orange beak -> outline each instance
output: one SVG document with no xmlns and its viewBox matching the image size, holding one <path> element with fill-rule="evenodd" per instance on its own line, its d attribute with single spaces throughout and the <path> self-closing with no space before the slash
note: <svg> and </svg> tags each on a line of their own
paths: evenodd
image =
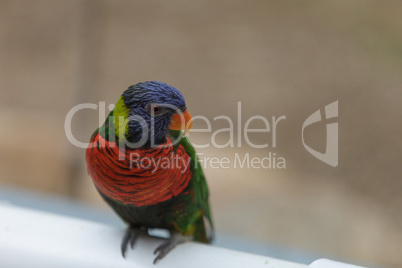
<svg viewBox="0 0 402 268">
<path fill-rule="evenodd" d="M 169 127 L 169 129 L 174 130 L 184 130 L 184 135 L 186 136 L 189 132 L 192 127 L 192 118 L 189 112 L 186 110 L 185 112 L 179 113 L 174 114 L 171 119 L 171 123 Z"/>
</svg>

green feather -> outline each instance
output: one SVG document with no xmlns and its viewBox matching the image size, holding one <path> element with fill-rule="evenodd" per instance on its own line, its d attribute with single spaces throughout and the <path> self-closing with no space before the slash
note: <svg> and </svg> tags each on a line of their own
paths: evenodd
<svg viewBox="0 0 402 268">
<path fill-rule="evenodd" d="M 105 139 L 112 142 L 117 141 L 123 141 L 127 135 L 128 131 L 128 124 L 127 124 L 129 112 L 128 108 L 125 106 L 124 101 L 122 97 L 120 97 L 113 110 L 109 114 L 106 119 L 103 125 L 92 134 L 91 139 L 98 133 Z"/>
<path fill-rule="evenodd" d="M 211 228 L 211 241 L 213 238 L 213 227 L 212 218 L 208 202 L 209 192 L 206 180 L 201 166 L 198 160 L 195 150 L 187 137 L 182 137 L 179 143 L 174 146 L 182 145 L 187 153 L 191 159 L 191 163 L 190 167 L 192 171 L 193 175 L 192 181 L 193 185 L 193 189 L 195 198 L 195 202 L 198 208 L 201 209 L 203 215 L 207 220 Z M 181 136 L 181 131 L 169 130 L 169 136 L 174 141 Z M 204 232 L 204 226 L 203 221 L 199 222 L 199 221 L 195 223 L 196 231 L 195 236 L 201 236 L 201 234 L 197 233 L 198 230 Z"/>
<path fill-rule="evenodd" d="M 114 108 L 113 113 L 114 118 L 113 122 L 115 127 L 116 137 L 118 137 L 119 141 L 121 141 L 127 136 L 128 132 L 128 120 L 129 110 L 125 105 L 123 97 L 120 97 Z"/>
</svg>

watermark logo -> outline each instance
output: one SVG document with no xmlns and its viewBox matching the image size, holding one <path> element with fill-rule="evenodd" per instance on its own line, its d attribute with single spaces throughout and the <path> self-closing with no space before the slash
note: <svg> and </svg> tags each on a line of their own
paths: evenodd
<svg viewBox="0 0 402 268">
<path fill-rule="evenodd" d="M 237 103 L 237 116 L 220 115 L 210 119 L 200 114 L 186 121 L 179 108 L 158 104 L 157 114 L 149 105 L 149 116 L 143 117 L 136 115 L 127 117 L 111 114 L 107 117 L 105 115 L 107 110 L 112 111 L 116 108 L 113 104 L 106 106 L 105 102 L 99 102 L 99 105 L 88 103 L 79 104 L 71 109 L 66 116 L 65 123 L 65 131 L 67 139 L 74 145 L 81 148 L 87 148 L 89 144 L 77 140 L 72 133 L 71 126 L 73 116 L 78 112 L 85 109 L 98 110 L 100 126 L 104 121 L 108 127 L 99 128 L 99 134 L 103 137 L 108 136 L 108 144 L 103 138 L 96 147 L 115 146 L 119 147 L 119 159 L 123 161 L 126 147 L 139 148 L 149 139 L 153 140 L 155 133 L 155 126 L 158 116 L 168 115 L 166 111 L 171 110 L 180 115 L 181 125 L 185 124 L 187 129 L 195 120 L 205 122 L 207 128 L 192 129 L 191 133 L 208 133 L 210 139 L 207 143 L 199 144 L 192 142 L 192 146 L 196 149 L 201 149 L 210 147 L 219 148 L 240 148 L 244 145 L 259 150 L 264 150 L 265 157 L 254 157 L 247 151 L 236 152 L 232 158 L 224 157 L 220 159 L 216 157 L 209 158 L 201 153 L 197 153 L 198 160 L 204 168 L 245 168 L 286 169 L 286 159 L 282 156 L 269 149 L 276 149 L 278 142 L 278 128 L 286 119 L 286 115 L 268 117 L 257 115 L 252 116 L 243 122 L 241 101 Z M 325 153 L 318 152 L 305 143 L 305 129 L 318 122 L 338 118 L 338 100 L 325 106 L 323 113 L 320 109 L 311 114 L 303 123 L 301 133 L 303 145 L 308 152 L 321 161 L 333 167 L 338 167 L 338 123 L 332 120 L 326 124 L 326 142 Z M 143 168 L 160 167 L 170 168 L 189 165 L 177 165 L 182 162 L 173 163 L 170 158 L 164 159 L 149 159 L 144 156 L 133 155 L 136 157 L 130 159 L 130 167 L 139 166 Z M 139 133 L 141 138 L 138 142 L 131 143 L 119 137 L 131 125 Z M 260 143 L 253 142 L 250 137 L 254 133 L 263 133 L 263 139 L 259 138 Z M 225 123 L 227 127 L 222 127 L 213 131 L 212 124 L 219 120 L 221 127 Z M 227 140 L 220 139 L 220 144 L 216 137 L 225 132 Z M 175 140 L 171 140 L 173 146 L 182 139 L 183 133 Z M 250 128 L 254 121 L 261 123 L 259 128 Z M 158 147 L 151 142 L 152 147 Z"/>
<path fill-rule="evenodd" d="M 303 124 L 302 129 L 302 141 L 304 146 L 308 152 L 318 159 L 331 166 L 334 167 L 338 166 L 338 123 L 330 123 L 326 124 L 326 131 L 327 135 L 326 140 L 326 146 L 325 153 L 321 153 L 313 149 L 306 144 L 304 138 L 304 132 L 305 128 L 309 126 L 322 120 L 321 115 L 321 111 L 317 110 L 306 119 Z M 336 118 L 338 117 L 338 100 L 332 103 L 325 106 L 325 119 Z"/>
</svg>

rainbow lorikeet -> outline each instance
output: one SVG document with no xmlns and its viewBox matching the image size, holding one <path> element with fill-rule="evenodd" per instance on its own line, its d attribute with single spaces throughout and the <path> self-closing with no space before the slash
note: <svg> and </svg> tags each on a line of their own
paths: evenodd
<svg viewBox="0 0 402 268">
<path fill-rule="evenodd" d="M 121 247 L 123 258 L 129 243 L 132 247 L 140 233 L 148 233 L 148 228 L 161 228 L 169 230 L 171 235 L 169 240 L 162 244 L 155 250 L 154 254 L 158 254 L 153 263 L 155 263 L 162 258 L 178 244 L 188 240 L 210 243 L 213 236 L 213 225 L 208 200 L 208 187 L 202 170 L 194 150 L 186 134 L 191 127 L 191 118 L 182 95 L 177 89 L 167 84 L 155 81 L 149 81 L 130 86 L 122 95 L 102 126 L 93 133 L 88 147 L 86 151 L 86 160 L 88 172 L 101 196 L 128 225 Z"/>
</svg>

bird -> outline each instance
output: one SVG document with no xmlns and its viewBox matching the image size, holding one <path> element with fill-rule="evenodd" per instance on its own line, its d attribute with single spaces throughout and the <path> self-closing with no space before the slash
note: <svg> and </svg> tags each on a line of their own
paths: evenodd
<svg viewBox="0 0 402 268">
<path fill-rule="evenodd" d="M 121 254 L 125 258 L 128 246 L 133 247 L 140 234 L 150 235 L 149 231 L 155 228 L 168 230 L 171 236 L 154 250 L 154 265 L 179 244 L 188 241 L 195 241 L 209 244 L 214 238 L 214 230 L 209 201 L 209 189 L 201 166 L 194 148 L 188 137 L 188 133 L 192 126 L 192 118 L 186 106 L 185 99 L 178 89 L 165 83 L 154 81 L 145 81 L 130 86 L 122 94 L 102 125 L 92 135 L 85 154 L 88 173 L 101 197 L 128 226 L 121 242 Z"/>
</svg>

